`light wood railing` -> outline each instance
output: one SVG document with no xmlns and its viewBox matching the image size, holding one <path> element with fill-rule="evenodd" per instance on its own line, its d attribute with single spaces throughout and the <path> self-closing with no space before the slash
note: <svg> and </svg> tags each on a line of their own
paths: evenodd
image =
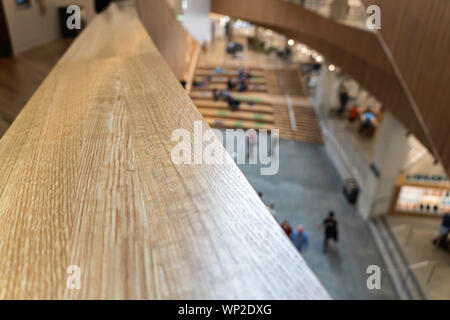
<svg viewBox="0 0 450 320">
<path fill-rule="evenodd" d="M 171 132 L 182 127 L 194 135 L 194 121 L 201 121 L 204 127 L 209 128 L 149 37 L 134 8 L 119 8 L 114 5 L 95 19 L 73 44 L 35 93 L 0 141 L 0 299 L 138 299 L 195 298 L 328 299 L 328 294 L 272 217 L 253 189 L 230 157 L 221 165 L 176 165 L 171 159 Z"/>
</svg>

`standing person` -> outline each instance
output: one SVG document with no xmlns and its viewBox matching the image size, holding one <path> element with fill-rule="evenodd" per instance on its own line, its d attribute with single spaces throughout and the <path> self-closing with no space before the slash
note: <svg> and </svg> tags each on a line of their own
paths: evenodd
<svg viewBox="0 0 450 320">
<path fill-rule="evenodd" d="M 232 41 L 233 37 L 232 23 L 230 19 L 229 21 L 226 22 L 225 27 L 225 34 L 228 42 Z"/>
<path fill-rule="evenodd" d="M 308 237 L 302 225 L 300 225 L 294 230 L 293 230 L 290 237 L 294 244 L 301 254 L 306 253 L 309 244 Z"/>
<path fill-rule="evenodd" d="M 203 55 L 206 55 L 208 50 L 207 43 L 206 41 L 203 41 L 201 47 L 201 48 Z"/>
<path fill-rule="evenodd" d="M 350 98 L 348 92 L 344 83 L 341 83 L 339 87 L 339 91 L 340 109 L 339 107 L 338 112 L 341 116 L 346 110 L 346 107 Z"/>
<path fill-rule="evenodd" d="M 254 162 L 256 165 L 257 150 L 255 151 L 256 146 L 257 148 L 258 137 L 255 129 L 249 129 L 248 132 L 248 145 L 247 156 L 247 160 L 249 164 Z"/>
<path fill-rule="evenodd" d="M 218 88 L 213 88 L 212 92 L 214 101 L 220 100 L 219 99 L 219 93 L 217 89 Z"/>
<path fill-rule="evenodd" d="M 278 157 L 277 156 L 279 152 L 279 131 L 277 130 L 272 130 L 271 133 L 271 139 L 270 150 L 270 154 L 271 158 L 276 157 Z"/>
<path fill-rule="evenodd" d="M 284 220 L 281 224 L 280 227 L 281 225 L 281 227 L 288 237 L 290 237 L 292 233 L 292 228 L 288 221 Z"/>
<path fill-rule="evenodd" d="M 268 207 L 268 209 L 274 218 L 276 220 L 277 220 L 275 207 L 274 203 L 270 203 Z"/>
<path fill-rule="evenodd" d="M 445 235 L 445 234 L 450 232 L 450 213 L 445 213 L 447 214 L 444 214 L 441 225 L 439 231 L 439 235 Z"/>
<path fill-rule="evenodd" d="M 359 115 L 359 109 L 357 105 L 355 105 L 350 109 L 349 113 L 348 120 L 351 124 L 352 123 L 356 120 Z"/>
<path fill-rule="evenodd" d="M 334 212 L 330 211 L 327 218 L 322 222 L 322 224 L 325 228 L 324 234 L 323 251 L 325 253 L 326 253 L 328 245 L 328 239 L 333 239 L 336 243 L 338 240 L 338 235 L 337 222 L 335 218 L 334 217 Z"/>
<path fill-rule="evenodd" d="M 234 89 L 236 85 L 235 84 L 230 78 L 227 80 L 227 89 L 231 91 L 232 90 Z"/>
</svg>

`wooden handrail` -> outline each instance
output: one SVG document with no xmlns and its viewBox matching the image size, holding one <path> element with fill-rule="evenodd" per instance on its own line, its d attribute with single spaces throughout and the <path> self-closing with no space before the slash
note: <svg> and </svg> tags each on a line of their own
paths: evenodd
<svg viewBox="0 0 450 320">
<path fill-rule="evenodd" d="M 224 165 L 176 165 L 171 159 L 171 132 L 182 127 L 193 135 L 195 120 L 205 122 L 154 45 L 140 21 L 134 8 L 119 8 L 114 5 L 97 17 L 77 39 L 35 93 L 0 141 L 0 299 L 136 299 L 195 298 L 328 299 L 327 293 L 267 210 L 251 186 L 228 155 Z M 81 279 L 79 290 L 76 278 L 79 274 Z"/>
</svg>

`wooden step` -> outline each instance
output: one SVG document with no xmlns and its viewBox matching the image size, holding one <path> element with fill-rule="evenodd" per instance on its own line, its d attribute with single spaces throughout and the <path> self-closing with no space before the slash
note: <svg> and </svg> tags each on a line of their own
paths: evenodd
<svg viewBox="0 0 450 320">
<path fill-rule="evenodd" d="M 231 78 L 231 80 L 235 82 L 239 80 L 237 76 L 226 76 L 228 75 L 220 76 L 211 76 L 210 79 L 206 79 L 209 77 L 204 75 L 199 75 L 201 76 L 196 76 L 194 79 L 195 81 L 200 82 L 208 81 L 211 83 L 227 83 L 228 79 Z M 251 78 L 250 79 L 250 83 L 259 84 L 266 84 L 266 79 L 263 77 L 253 77 Z"/>
<path fill-rule="evenodd" d="M 194 104 L 199 108 L 199 107 L 203 108 L 220 109 L 229 109 L 228 103 L 224 101 L 204 100 L 193 100 Z M 241 111 L 245 111 L 258 113 L 262 113 L 273 114 L 273 110 L 272 106 L 255 104 L 256 105 L 250 105 L 246 103 L 241 103 L 239 109 Z"/>
<path fill-rule="evenodd" d="M 219 83 L 215 84 L 211 84 L 204 86 L 200 87 L 197 87 L 193 86 L 192 89 L 193 91 L 206 90 L 211 90 L 215 89 L 219 90 L 223 90 L 227 89 L 227 85 L 224 83 Z M 267 89 L 265 85 L 253 84 L 249 84 L 248 88 L 249 89 L 243 92 L 265 92 L 268 90 Z M 233 92 L 237 92 L 236 88 L 231 91 Z"/>
<path fill-rule="evenodd" d="M 204 117 L 207 122 L 211 127 L 224 128 L 233 128 L 238 129 L 236 128 L 249 129 L 266 129 L 270 130 L 275 128 L 273 124 L 259 122 L 249 121 L 238 121 L 226 119 L 219 119 L 211 117 Z"/>
<path fill-rule="evenodd" d="M 215 75 L 230 75 L 237 76 L 238 74 L 238 70 L 231 70 L 229 69 L 223 70 L 219 73 L 216 73 L 214 69 L 200 69 L 198 67 L 195 73 L 196 76 Z M 263 77 L 265 72 L 261 71 L 255 71 L 251 70 L 250 73 L 251 77 Z"/>
<path fill-rule="evenodd" d="M 272 103 L 266 99 L 259 97 L 253 97 L 245 95 L 242 95 L 238 93 L 234 93 L 233 95 L 232 93 L 233 98 L 241 102 L 258 104 L 259 105 L 272 105 Z M 190 93 L 190 97 L 193 99 L 204 99 L 211 100 L 213 99 L 213 95 L 211 91 L 194 91 Z"/>
<path fill-rule="evenodd" d="M 205 64 L 200 64 L 196 67 L 199 69 L 214 69 L 219 66 L 220 67 L 226 69 L 236 70 L 243 69 L 248 69 L 258 71 L 265 71 L 265 69 L 261 67 L 256 65 L 252 66 L 244 65 L 237 65 L 225 64 L 221 65 Z"/>
<path fill-rule="evenodd" d="M 243 111 L 219 110 L 214 110 L 206 108 L 198 108 L 204 117 L 211 117 L 223 119 L 242 120 L 259 122 L 270 123 L 274 123 L 274 117 L 271 115 L 254 113 Z"/>
</svg>

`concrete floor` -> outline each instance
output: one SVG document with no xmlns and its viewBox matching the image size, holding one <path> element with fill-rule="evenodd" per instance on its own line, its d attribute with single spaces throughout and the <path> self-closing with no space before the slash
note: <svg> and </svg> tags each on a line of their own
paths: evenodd
<svg viewBox="0 0 450 320">
<path fill-rule="evenodd" d="M 239 166 L 257 192 L 263 192 L 263 199 L 267 204 L 274 203 L 279 221 L 287 220 L 294 226 L 302 223 L 309 237 L 310 247 L 304 257 L 312 269 L 328 290 L 332 297 L 336 299 L 393 299 L 397 298 L 381 256 L 377 249 L 366 224 L 359 215 L 356 209 L 347 203 L 342 193 L 342 184 L 323 146 L 297 142 L 280 140 L 280 169 L 278 174 L 271 176 L 260 176 L 259 165 L 243 165 Z M 330 209 L 334 210 L 338 219 L 340 240 L 337 245 L 331 244 L 327 254 L 322 253 L 322 240 L 323 230 L 318 227 Z M 381 267 L 382 285 L 381 290 L 369 290 L 366 285 L 367 277 L 366 270 L 369 265 L 377 265 Z"/>
</svg>

